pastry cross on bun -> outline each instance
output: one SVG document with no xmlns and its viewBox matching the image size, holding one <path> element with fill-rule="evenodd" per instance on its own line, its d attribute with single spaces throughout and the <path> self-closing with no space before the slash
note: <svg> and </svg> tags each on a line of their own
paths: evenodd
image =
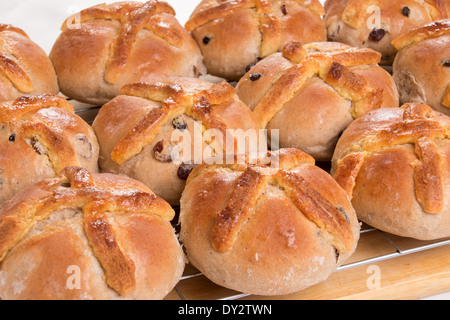
<svg viewBox="0 0 450 320">
<path fill-rule="evenodd" d="M 0 24 L 0 102 L 15 99 L 25 94 L 59 93 L 59 89 L 54 69 L 50 60 L 42 49 L 29 39 L 28 35 L 22 30 L 13 26 L 5 24 Z"/>
<path fill-rule="evenodd" d="M 293 147 L 301 149 L 319 160 L 330 160 L 339 134 L 352 120 L 361 116 L 371 110 L 388 106 L 398 106 L 398 94 L 391 76 L 377 65 L 381 56 L 378 52 L 368 49 L 351 47 L 343 44 L 324 42 L 303 45 L 299 42 L 290 42 L 283 49 L 282 53 L 277 53 L 261 61 L 248 72 L 237 84 L 237 94 L 253 111 L 261 127 L 280 130 L 280 147 Z M 330 111 L 325 116 L 325 110 L 333 105 L 337 111 L 340 106 L 346 107 L 337 115 L 333 115 L 336 111 Z M 261 75 L 258 79 L 253 78 L 255 74 Z M 289 127 L 289 134 L 283 129 Z M 319 94 L 324 98 L 318 99 Z"/>
<path fill-rule="evenodd" d="M 379 229 L 399 235 L 426 240 L 449 236 L 448 228 L 450 221 L 448 180 L 449 174 L 449 156 L 450 118 L 425 105 L 411 103 L 397 109 L 380 109 L 369 113 L 351 124 L 339 141 L 333 160 L 332 174 L 338 183 L 346 190 L 353 202 L 357 213 L 361 220 Z M 395 169 L 395 176 L 391 176 Z"/>
<path fill-rule="evenodd" d="M 347 67 L 365 64 L 376 64 L 379 60 L 379 56 L 375 51 L 360 50 L 353 48 L 332 48 L 329 50 L 320 51 L 320 47 L 317 47 L 318 51 L 311 45 L 307 46 L 313 51 L 308 52 L 299 42 L 291 42 L 283 49 L 283 57 L 295 64 L 280 77 L 269 91 L 254 109 L 254 113 L 260 122 L 262 127 L 266 127 L 272 119 L 295 95 L 305 84 L 308 80 L 316 76 L 320 77 L 324 82 L 331 86 L 344 98 L 352 102 L 351 111 L 352 116 L 356 118 L 368 111 L 380 107 L 382 102 L 382 90 L 371 88 L 363 76 L 351 72 Z"/>
<path fill-rule="evenodd" d="M 134 42 L 139 32 L 143 29 L 149 30 L 158 36 L 166 40 L 169 44 L 180 48 L 182 45 L 182 35 L 175 29 L 171 29 L 166 25 L 163 24 L 161 14 L 169 14 L 175 16 L 175 12 L 171 6 L 165 2 L 155 1 L 150 1 L 143 4 L 136 2 L 131 2 L 123 4 L 117 3 L 110 6 L 101 5 L 80 11 L 80 23 L 98 20 L 96 19 L 119 21 L 121 25 L 118 35 L 111 46 L 111 51 L 105 72 L 105 80 L 109 83 L 113 84 L 117 82 L 126 68 L 130 53 Z M 63 24 L 62 31 L 67 30 L 68 24 L 67 19 Z"/>
<path fill-rule="evenodd" d="M 393 76 L 399 90 L 401 103 L 414 102 L 427 104 L 437 111 L 450 115 L 450 20 L 441 20 L 412 30 L 404 34 L 393 41 L 393 44 L 399 52 L 394 62 L 393 69 Z"/>
<path fill-rule="evenodd" d="M 27 186 L 42 179 L 52 177 L 68 166 L 79 166 L 84 167 L 94 172 L 98 170 L 98 157 L 99 149 L 97 139 L 93 130 L 90 126 L 74 113 L 73 106 L 64 98 L 49 93 L 37 96 L 22 96 L 14 101 L 6 102 L 0 105 L 0 123 L 2 130 L 0 145 L 0 165 L 1 179 L 0 198 L 2 202 L 8 199 L 17 192 Z"/>
<path fill-rule="evenodd" d="M 1 282 L 0 295 L 3 299 L 98 299 L 123 297 L 128 298 L 161 298 L 171 290 L 178 280 L 184 268 L 184 256 L 170 223 L 174 216 L 174 212 L 170 205 L 150 192 L 145 186 L 128 178 L 109 175 L 94 175 L 79 167 L 66 167 L 57 177 L 41 181 L 4 204 L 0 212 L 0 259 L 2 263 L 0 275 Z M 82 279 L 77 290 L 70 289 L 62 279 L 68 276 L 66 262 L 80 267 Z M 45 268 L 46 264 L 39 264 L 38 252 L 53 263 L 51 270 Z M 22 288 L 17 291 L 17 276 L 26 269 L 28 276 L 20 279 Z M 155 267 L 169 269 L 157 271 L 161 279 L 151 273 Z M 168 251 L 162 254 L 159 248 L 151 248 L 157 243 Z M 154 257 L 149 262 L 149 267 L 145 263 L 146 259 Z M 101 267 L 100 271 L 96 265 L 97 260 Z M 53 251 L 45 251 L 50 245 Z M 62 235 L 66 238 L 57 242 Z M 144 230 L 153 233 L 145 235 Z M 13 264 L 21 259 L 21 264 Z"/>
<path fill-rule="evenodd" d="M 133 96 L 151 100 L 161 103 L 162 107 L 153 109 L 139 122 L 135 128 L 128 133 L 125 137 L 121 139 L 112 152 L 111 157 L 117 164 L 122 164 L 134 156 L 140 153 L 145 146 L 153 143 L 155 137 L 162 127 L 170 121 L 179 116 L 184 114 L 202 123 L 206 130 L 211 129 L 217 129 L 226 137 L 227 125 L 218 117 L 213 116 L 213 107 L 234 99 L 236 90 L 226 82 L 214 85 L 190 92 L 179 85 L 167 83 L 153 83 L 151 84 L 141 83 L 125 85 L 121 90 L 121 95 Z"/>
<path fill-rule="evenodd" d="M 102 107 L 93 124 L 101 148 L 100 167 L 106 172 L 126 174 L 144 183 L 158 195 L 173 205 L 178 205 L 187 176 L 194 166 L 208 158 L 223 154 L 225 150 L 233 149 L 239 145 L 238 137 L 228 135 L 229 129 L 242 130 L 242 136 L 250 129 L 260 137 L 259 127 L 248 107 L 237 98 L 235 88 L 226 82 L 216 84 L 192 78 L 168 78 L 159 81 L 129 84 L 122 87 L 120 95 Z M 265 135 L 261 135 L 262 145 L 266 145 Z M 184 149 L 176 152 L 179 145 Z M 221 146 L 214 142 L 223 141 Z M 212 133 L 213 137 L 208 137 L 208 133 Z M 209 155 L 204 155 L 211 151 Z"/>
<path fill-rule="evenodd" d="M 319 1 L 291 0 L 287 1 L 271 0 L 204 0 L 199 5 L 185 25 L 187 30 L 192 32 L 204 54 L 209 73 L 231 80 L 238 80 L 245 72 L 246 66 L 273 53 L 280 51 L 286 42 L 293 40 L 308 42 L 325 40 L 325 28 L 321 17 L 324 15 L 324 9 Z"/>
<path fill-rule="evenodd" d="M 342 42 L 353 46 L 362 47 L 369 47 L 383 54 L 381 64 L 386 65 L 392 65 L 397 51 L 391 43 L 394 39 L 416 27 L 442 19 L 446 19 L 448 15 L 446 7 L 448 0 L 423 0 L 419 1 L 411 0 L 375 0 L 371 1 L 349 0 L 327 0 L 325 3 L 325 20 L 328 32 L 328 38 L 333 41 Z"/>
<path fill-rule="evenodd" d="M 269 168 L 271 164 L 251 163 L 250 158 L 245 161 L 245 165 L 237 165 L 209 166 L 205 165 L 196 169 L 188 179 L 187 184 L 201 174 L 205 174 L 208 170 L 216 170 L 221 167 L 237 171 L 243 170 L 224 209 L 218 213 L 215 226 L 212 232 L 212 245 L 219 252 L 224 253 L 231 250 L 242 227 L 256 210 L 256 204 L 260 196 L 268 186 L 278 185 L 288 196 L 301 212 L 321 230 L 331 241 L 334 247 L 341 252 L 347 252 L 352 250 L 354 243 L 354 236 L 350 225 L 343 214 L 316 190 L 302 177 L 294 174 L 290 170 L 303 165 L 315 165 L 314 159 L 306 154 L 294 149 L 283 149 L 273 154 L 278 157 L 277 162 L 276 173 L 268 174 L 263 170 Z"/>
<path fill-rule="evenodd" d="M 176 21 L 174 9 L 164 1 L 152 0 L 144 3 L 138 2 L 120 2 L 109 4 L 102 4 L 82 10 L 78 15 L 79 19 L 75 21 L 80 24 L 75 26 L 69 24 L 74 18 L 70 17 L 63 23 L 61 35 L 56 42 L 50 55 L 58 75 L 63 93 L 74 99 L 90 103 L 104 103 L 118 94 L 121 86 L 127 83 L 141 81 L 148 79 L 152 76 L 197 76 L 204 73 L 204 68 L 200 51 L 195 42 L 187 31 Z M 75 77 L 79 77 L 86 83 L 72 83 Z M 99 56 L 94 59 L 87 59 L 89 54 Z M 94 85 L 93 90 L 89 89 L 90 85 Z"/>
<path fill-rule="evenodd" d="M 215 283 L 245 293 L 264 295 L 278 295 L 296 292 L 323 280 L 354 252 L 359 236 L 359 225 L 354 211 L 346 194 L 326 172 L 316 167 L 313 158 L 297 149 L 282 149 L 265 155 L 270 161 L 256 161 L 251 156 L 236 164 L 212 165 L 203 164 L 196 167 L 189 177 L 181 200 L 180 219 L 181 230 L 180 236 L 192 264 Z"/>
</svg>

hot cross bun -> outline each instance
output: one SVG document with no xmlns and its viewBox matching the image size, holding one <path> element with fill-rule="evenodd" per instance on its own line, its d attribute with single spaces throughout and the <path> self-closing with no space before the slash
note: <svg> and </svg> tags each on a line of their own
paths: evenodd
<svg viewBox="0 0 450 320">
<path fill-rule="evenodd" d="M 283 295 L 299 291 L 324 280 L 354 252 L 359 238 L 360 227 L 353 208 L 345 192 L 328 173 L 317 167 L 313 158 L 297 149 L 281 149 L 255 159 L 249 157 L 242 161 L 227 165 L 198 165 L 189 177 L 181 199 L 180 216 L 180 238 L 184 245 L 190 262 L 212 281 L 227 288 L 250 294 L 265 295 Z"/>
<path fill-rule="evenodd" d="M 450 115 L 450 20 L 441 20 L 413 30 L 397 38 L 393 43 L 396 48 L 399 52 L 396 57 L 393 67 L 393 76 L 399 91 L 401 103 L 413 102 L 427 104 L 437 111 Z"/>
<path fill-rule="evenodd" d="M 104 104 L 119 94 L 120 89 L 124 84 L 148 80 L 153 76 L 177 76 L 196 77 L 206 72 L 200 50 L 192 37 L 174 17 L 175 13 L 172 7 L 165 2 L 157 0 L 152 0 L 144 3 L 138 2 L 120 2 L 109 4 L 101 4 L 84 10 L 67 20 L 62 27 L 62 32 L 56 41 L 50 55 L 58 76 L 61 90 L 64 94 L 73 99 L 92 104 Z"/>
<path fill-rule="evenodd" d="M 202 51 L 207 69 L 209 73 L 229 80 L 238 81 L 245 73 L 248 66 L 273 53 L 280 51 L 287 42 L 294 40 L 306 43 L 326 40 L 326 34 L 325 25 L 323 21 L 324 9 L 321 3 L 316 0 L 308 1 L 300 0 L 205 0 L 199 4 L 186 24 L 187 30 L 191 31 Z"/>
<path fill-rule="evenodd" d="M 59 96 L 48 94 L 33 96 L 23 96 L 15 100 L 0 104 L 0 124 L 1 128 L 0 141 L 0 203 L 10 198 L 17 192 L 42 179 L 53 177 L 67 166 L 81 166 L 93 172 L 98 171 L 98 164 L 99 146 L 93 129 L 82 119 L 74 114 L 73 107 L 67 100 Z"/>
<path fill-rule="evenodd" d="M 298 42 L 290 42 L 284 47 L 282 52 L 273 54 L 252 67 L 237 85 L 237 93 L 241 100 L 252 109 L 261 126 L 268 129 L 269 135 L 273 129 L 279 130 L 279 148 L 299 148 L 320 161 L 329 161 L 332 157 L 335 145 L 341 132 L 356 118 L 373 109 L 399 106 L 398 93 L 392 77 L 378 65 L 380 54 L 370 49 L 356 48 L 334 42 L 322 42 L 303 45 Z"/>
<path fill-rule="evenodd" d="M 442 19 L 446 19 L 448 15 L 446 6 L 448 6 L 448 0 L 379 0 L 371 1 L 349 0 L 327 0 L 325 3 L 325 20 L 328 32 L 328 40 L 342 42 L 354 46 L 371 48 L 383 54 L 381 65 L 392 65 L 397 52 L 396 48 L 390 43 L 401 35 L 417 27 Z"/>
<path fill-rule="evenodd" d="M 55 94 L 59 93 L 59 89 L 55 71 L 49 58 L 42 48 L 32 41 L 24 31 L 10 25 L 0 24 L 0 102 L 13 100 L 23 95 L 51 93 Z"/>
<path fill-rule="evenodd" d="M 356 120 L 349 126 L 340 139 L 332 163 L 332 173 L 340 185 L 348 192 L 359 219 L 364 222 L 377 228 L 396 235 L 424 240 L 436 239 L 450 236 L 450 117 L 435 111 L 428 106 L 421 104 L 407 104 L 400 108 L 375 110 Z"/>
<path fill-rule="evenodd" d="M 195 165 L 224 152 L 227 147 L 226 138 L 228 129 L 242 129 L 242 135 L 251 130 L 259 136 L 259 128 L 250 109 L 235 96 L 236 90 L 226 82 L 215 84 L 192 78 L 173 78 L 155 82 L 130 84 L 123 87 L 120 95 L 102 107 L 93 124 L 100 146 L 100 164 L 102 171 L 125 174 L 146 184 L 158 195 L 173 205 L 178 205 L 187 177 Z M 217 139 L 222 139 L 222 149 L 218 144 L 212 147 L 214 140 L 205 133 L 216 133 Z M 232 148 L 234 148 L 235 139 L 228 139 Z M 183 151 L 177 151 L 177 146 L 182 147 L 187 145 Z M 261 136 L 262 144 L 266 144 L 265 136 Z"/>
<path fill-rule="evenodd" d="M 144 185 L 127 177 L 107 174 L 92 174 L 80 167 L 67 167 L 56 177 L 40 181 L 21 192 L 3 205 L 0 212 L 0 298 L 10 300 L 59 300 L 162 299 L 172 290 L 182 275 L 185 264 L 184 254 L 170 222 L 174 217 L 174 212 L 170 205 L 156 196 Z"/>
</svg>

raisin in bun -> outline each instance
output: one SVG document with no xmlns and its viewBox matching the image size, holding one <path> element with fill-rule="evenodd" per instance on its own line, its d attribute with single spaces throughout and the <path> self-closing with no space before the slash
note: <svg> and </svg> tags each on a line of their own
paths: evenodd
<svg viewBox="0 0 450 320">
<path fill-rule="evenodd" d="M 98 163 L 99 147 L 94 131 L 86 122 L 74 113 L 73 107 L 66 99 L 55 95 L 46 94 L 34 96 L 23 96 L 15 100 L 0 104 L 0 125 L 2 129 L 0 137 L 0 203 L 10 198 L 17 192 L 42 179 L 53 177 L 67 166 L 81 166 L 93 172 L 98 171 Z"/>
<path fill-rule="evenodd" d="M 313 158 L 297 149 L 282 149 L 257 159 L 251 158 L 228 165 L 201 165 L 196 167 L 189 177 L 181 200 L 180 217 L 180 238 L 185 246 L 189 261 L 212 281 L 222 286 L 245 293 L 260 295 L 284 295 L 299 291 L 324 280 L 355 251 L 359 237 L 360 225 L 346 193 L 329 174 L 316 166 Z"/>
<path fill-rule="evenodd" d="M 93 124 L 100 146 L 100 169 L 105 172 L 125 174 L 144 183 L 158 195 L 173 205 L 178 205 L 188 175 L 195 165 L 220 154 L 227 148 L 226 137 L 228 129 L 242 129 L 243 133 L 250 130 L 259 135 L 257 123 L 248 107 L 237 98 L 234 88 L 226 82 L 215 84 L 192 78 L 173 78 L 158 82 L 129 84 L 123 87 L 120 95 L 102 107 Z M 214 145 L 215 138 L 206 136 L 206 132 L 212 133 L 217 132 L 216 139 L 222 139 L 222 149 L 218 144 Z M 228 139 L 229 143 L 234 143 L 234 139 Z M 179 146 L 185 150 L 178 150 Z"/>
<path fill-rule="evenodd" d="M 127 177 L 107 174 L 92 174 L 80 167 L 67 167 L 57 177 L 41 181 L 18 194 L 0 208 L 0 298 L 11 300 L 59 300 L 162 299 L 172 290 L 182 275 L 185 264 L 184 254 L 170 222 L 174 217 L 174 212 L 170 205 L 156 196 L 144 185 Z"/>
<path fill-rule="evenodd" d="M 398 107 L 398 93 L 392 77 L 378 65 L 380 54 L 370 49 L 356 48 L 334 42 L 322 42 L 303 45 L 297 42 L 290 42 L 281 53 L 276 53 L 264 59 L 250 69 L 237 85 L 237 91 L 239 98 L 252 109 L 261 126 L 268 129 L 270 134 L 273 129 L 279 130 L 279 147 L 284 148 L 298 148 L 311 155 L 318 161 L 329 161 L 332 157 L 335 145 L 341 132 L 356 118 L 373 109 L 385 107 Z M 270 141 L 277 141 L 272 137 Z"/>
<path fill-rule="evenodd" d="M 359 219 L 376 228 L 396 235 L 424 240 L 431 240 L 450 236 L 450 117 L 435 111 L 428 106 L 420 104 L 407 104 L 400 108 L 376 110 L 354 121 L 344 133 L 339 141 L 333 160 L 332 174 L 341 186 L 348 192 Z"/>
<path fill-rule="evenodd" d="M 186 26 L 187 30 L 191 31 L 202 51 L 207 69 L 210 74 L 234 81 L 239 80 L 246 72 L 246 68 L 260 59 L 278 51 L 289 41 L 294 40 L 306 43 L 326 40 L 326 31 L 323 19 L 324 9 L 321 3 L 316 0 L 309 1 L 301 0 L 203 0 L 196 8 Z"/>
<path fill-rule="evenodd" d="M 381 65 L 392 65 L 397 52 L 396 48 L 390 43 L 401 35 L 415 28 L 438 20 L 447 18 L 446 0 L 379 0 L 371 1 L 349 0 L 326 0 L 325 5 L 326 14 L 325 17 L 329 40 L 346 43 L 353 46 L 371 48 L 383 54 Z"/>
<path fill-rule="evenodd" d="M 399 51 L 394 62 L 393 69 L 393 76 L 399 91 L 401 103 L 413 102 L 427 104 L 437 111 L 450 115 L 450 20 L 442 20 L 413 30 L 405 34 L 394 40 L 393 44 Z"/>
<path fill-rule="evenodd" d="M 92 104 L 104 104 L 119 94 L 120 89 L 124 84 L 148 80 L 153 76 L 178 76 L 195 77 L 205 72 L 202 55 L 194 39 L 179 23 L 174 16 L 175 12 L 172 7 L 163 1 L 152 0 L 144 3 L 136 2 L 120 2 L 109 4 L 101 4 L 84 10 L 77 14 L 76 18 L 71 17 L 62 25 L 62 32 L 54 44 L 50 55 L 58 76 L 61 90 L 64 94 L 73 99 Z"/>
<path fill-rule="evenodd" d="M 47 55 L 42 48 L 32 41 L 24 31 L 10 25 L 0 24 L 0 102 L 13 100 L 23 95 L 39 94 L 50 93 L 55 94 L 59 93 L 59 89 L 56 75 L 52 63 Z"/>
</svg>

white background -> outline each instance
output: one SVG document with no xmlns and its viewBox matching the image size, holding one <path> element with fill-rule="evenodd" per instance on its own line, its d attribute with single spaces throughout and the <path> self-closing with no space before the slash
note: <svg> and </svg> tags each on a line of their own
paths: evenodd
<svg viewBox="0 0 450 320">
<path fill-rule="evenodd" d="M 67 17 L 82 10 L 83 9 L 101 3 L 109 3 L 119 1 L 117 0 L 0 0 L 0 23 L 4 23 L 11 24 L 24 30 L 32 40 L 42 47 L 48 54 L 60 32 L 60 27 Z M 182 25 L 187 21 L 191 13 L 201 0 L 165 0 L 172 6 L 176 12 L 176 16 Z M 432 299 L 441 299 L 450 300 L 450 293 L 429 298 Z"/>
</svg>

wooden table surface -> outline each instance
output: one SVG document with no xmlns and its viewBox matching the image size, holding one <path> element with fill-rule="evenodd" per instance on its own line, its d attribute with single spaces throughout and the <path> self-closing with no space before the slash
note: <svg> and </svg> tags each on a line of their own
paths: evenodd
<svg viewBox="0 0 450 320">
<path fill-rule="evenodd" d="M 219 300 L 223 299 L 240 300 L 250 299 L 255 300 L 330 300 L 334 299 L 357 300 L 408 300 L 419 299 L 450 291 L 450 239 L 446 239 L 428 242 L 394 236 L 365 226 L 361 234 L 361 238 L 356 251 L 351 258 L 325 281 L 300 292 L 286 296 L 271 297 L 246 295 L 219 286 L 213 283 L 190 265 L 187 265 L 184 277 L 173 291 L 167 296 L 166 300 Z"/>
</svg>

